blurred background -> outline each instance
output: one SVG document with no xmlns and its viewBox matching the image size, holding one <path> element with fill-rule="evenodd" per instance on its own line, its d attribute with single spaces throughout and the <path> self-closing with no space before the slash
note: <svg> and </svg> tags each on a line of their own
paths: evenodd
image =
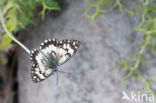
<svg viewBox="0 0 156 103">
<path fill-rule="evenodd" d="M 156 94 L 156 50 L 156 0 L 24 0 L 26 1 L 18 0 L 0 0 L 0 103 L 76 103 L 143 103 L 156 103 L 151 97 L 155 98 Z M 31 77 L 31 63 L 29 59 L 29 54 L 9 36 L 10 33 L 30 50 L 37 48 L 45 39 L 52 38 L 57 38 L 58 40 L 67 39 L 72 39 L 79 40 L 81 44 L 79 49 L 76 53 L 70 60 L 60 67 L 60 70 L 71 72 L 73 75 L 63 74 L 59 73 L 59 81 L 57 86 L 56 81 L 56 75 L 51 76 L 42 82 L 38 83 L 33 83 Z M 132 100 L 131 93 L 136 93 L 136 99 Z M 128 95 L 130 99 L 123 99 L 124 93 Z M 142 99 L 142 94 L 146 94 L 148 95 Z"/>
</svg>

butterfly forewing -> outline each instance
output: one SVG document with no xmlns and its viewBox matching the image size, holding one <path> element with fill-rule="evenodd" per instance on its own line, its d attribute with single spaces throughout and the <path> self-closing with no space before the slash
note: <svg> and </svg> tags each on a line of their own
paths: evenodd
<svg viewBox="0 0 156 103">
<path fill-rule="evenodd" d="M 80 44 L 80 42 L 76 40 L 63 40 L 59 42 L 59 47 L 62 49 L 63 49 L 63 54 L 62 54 L 60 59 L 58 61 L 58 65 L 62 65 L 63 64 L 68 60 L 69 60 L 70 57 L 73 56 L 73 55 L 77 50 Z M 61 50 L 59 51 L 60 53 L 61 51 Z"/>
<path fill-rule="evenodd" d="M 58 65 L 62 65 L 63 64 L 68 60 L 69 60 L 69 59 L 77 50 L 80 44 L 80 42 L 76 40 L 64 40 L 60 41 L 60 42 L 55 39 L 47 39 L 49 40 L 45 40 L 42 44 L 41 42 L 40 48 L 42 52 L 43 51 L 45 54 L 49 54 L 49 55 L 51 59 L 56 61 Z"/>
</svg>

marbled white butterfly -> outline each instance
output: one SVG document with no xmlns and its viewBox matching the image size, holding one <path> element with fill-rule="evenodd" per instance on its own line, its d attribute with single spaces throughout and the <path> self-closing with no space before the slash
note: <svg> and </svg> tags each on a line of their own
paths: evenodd
<svg viewBox="0 0 156 103">
<path fill-rule="evenodd" d="M 41 82 L 42 81 L 49 77 L 49 76 L 55 72 L 59 72 L 58 71 L 57 67 L 63 64 L 70 59 L 71 55 L 72 57 L 75 52 L 76 52 L 80 45 L 80 42 L 76 40 L 65 40 L 59 41 L 55 39 L 47 39 L 49 40 L 45 40 L 43 43 L 42 42 L 39 49 L 34 49 L 30 54 L 30 59 L 32 62 L 32 70 L 31 68 L 32 81 L 35 83 Z"/>
</svg>

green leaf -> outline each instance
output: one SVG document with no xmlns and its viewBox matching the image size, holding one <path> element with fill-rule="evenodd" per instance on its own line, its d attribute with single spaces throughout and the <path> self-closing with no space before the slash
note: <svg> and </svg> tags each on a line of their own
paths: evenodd
<svg viewBox="0 0 156 103">
<path fill-rule="evenodd" d="M 12 17 L 8 19 L 7 23 L 6 24 L 7 27 L 9 31 L 12 31 L 16 29 L 18 23 L 16 18 L 17 17 L 12 15 Z"/>
<path fill-rule="evenodd" d="M 44 4 L 46 5 L 44 5 L 46 9 L 59 10 L 60 10 L 60 7 L 58 3 L 54 0 L 44 0 Z"/>
<path fill-rule="evenodd" d="M 11 45 L 10 44 L 12 40 L 7 34 L 5 34 L 2 39 L 2 43 L 7 45 Z"/>
<path fill-rule="evenodd" d="M 42 15 L 42 19 L 44 19 L 44 17 L 46 9 L 51 10 L 60 10 L 61 9 L 58 3 L 54 0 L 42 0 L 43 9 L 42 10 L 40 14 Z"/>
<path fill-rule="evenodd" d="M 6 48 L 10 47 L 11 45 L 12 40 L 6 33 L 2 38 L 0 46 L 0 50 L 4 50 Z"/>
</svg>

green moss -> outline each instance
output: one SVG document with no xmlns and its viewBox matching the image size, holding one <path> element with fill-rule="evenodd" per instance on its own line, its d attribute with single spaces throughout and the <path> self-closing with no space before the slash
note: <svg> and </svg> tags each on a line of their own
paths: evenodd
<svg viewBox="0 0 156 103">
<path fill-rule="evenodd" d="M 91 19 L 91 23 L 94 23 L 95 18 L 99 16 L 104 17 L 102 14 L 107 12 L 108 11 L 104 8 L 102 7 L 107 7 L 105 8 L 109 7 L 110 3 L 110 0 L 97 0 L 93 2 L 92 2 L 88 0 L 85 1 L 88 3 L 88 6 L 84 14 L 85 16 L 86 17 Z M 89 14 L 90 10 L 92 9 L 95 8 L 95 12 L 93 14 Z"/>
</svg>

